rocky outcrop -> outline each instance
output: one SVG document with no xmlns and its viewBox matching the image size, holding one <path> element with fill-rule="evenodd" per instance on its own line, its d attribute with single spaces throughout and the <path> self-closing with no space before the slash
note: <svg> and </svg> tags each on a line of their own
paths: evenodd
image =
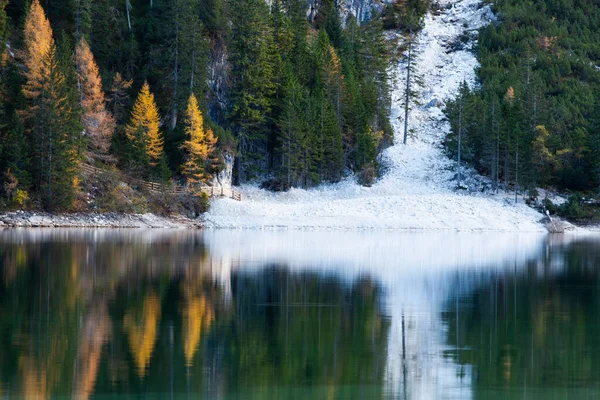
<svg viewBox="0 0 600 400">
<path fill-rule="evenodd" d="M 84 213 L 54 214 L 39 212 L 16 211 L 3 214 L 0 214 L 0 228 L 15 227 L 43 227 L 66 228 L 169 228 L 173 229 L 178 228 L 201 228 L 200 221 L 181 217 L 164 217 L 149 213 L 143 214 L 101 213 Z"/>
<path fill-rule="evenodd" d="M 232 188 L 232 182 L 233 168 L 235 159 L 233 155 L 227 152 L 224 155 L 225 166 L 218 174 L 214 176 L 211 186 L 217 187 L 228 188 Z"/>
</svg>

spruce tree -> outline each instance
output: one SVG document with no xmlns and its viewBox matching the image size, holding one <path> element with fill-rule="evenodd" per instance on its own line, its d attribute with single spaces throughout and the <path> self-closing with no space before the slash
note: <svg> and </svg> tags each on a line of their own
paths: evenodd
<svg viewBox="0 0 600 400">
<path fill-rule="evenodd" d="M 172 81 L 170 105 L 171 110 L 169 126 L 172 131 L 177 125 L 179 113 L 184 113 L 188 95 L 190 91 L 201 99 L 206 90 L 206 67 L 208 55 L 208 48 L 204 34 L 204 27 L 199 17 L 199 2 L 195 0 L 174 0 L 171 6 L 171 14 L 169 20 L 172 25 L 169 43 L 170 62 L 171 66 L 168 70 L 168 74 Z"/>
<path fill-rule="evenodd" d="M 278 124 L 280 132 L 279 139 L 279 144 L 281 163 L 281 172 L 282 180 L 286 183 L 286 187 L 299 186 L 306 186 L 306 182 L 310 168 L 310 159 L 307 154 L 310 150 L 307 143 L 308 133 L 307 119 L 305 114 L 306 106 L 306 95 L 305 90 L 300 84 L 294 74 L 289 71 L 286 76 L 286 81 L 282 103 L 282 109 Z"/>
<path fill-rule="evenodd" d="M 319 139 L 319 146 L 322 152 L 322 161 L 320 165 L 320 175 L 322 180 L 333 182 L 337 181 L 341 178 L 344 162 L 343 144 L 341 128 L 336 121 L 335 107 L 330 101 L 321 96 L 319 103 L 319 116 L 316 127 Z"/>
<path fill-rule="evenodd" d="M 0 182 L 3 182 L 0 192 L 3 191 L 11 203 L 18 199 L 19 190 L 21 199 L 24 200 L 30 195 L 31 177 L 29 172 L 30 164 L 29 151 L 24 128 L 19 117 L 15 114 L 12 119 L 10 127 L 3 138 L 0 148 Z"/>
<path fill-rule="evenodd" d="M 231 93 L 231 110 L 229 114 L 229 120 L 232 130 L 238 141 L 240 158 L 238 176 L 242 180 L 253 178 L 261 171 L 265 170 L 269 163 L 266 132 L 271 113 L 275 89 L 274 78 L 274 60 L 275 54 L 267 4 L 262 0 L 231 0 L 230 5 L 232 27 L 229 41 L 230 59 L 233 71 Z"/>
</svg>

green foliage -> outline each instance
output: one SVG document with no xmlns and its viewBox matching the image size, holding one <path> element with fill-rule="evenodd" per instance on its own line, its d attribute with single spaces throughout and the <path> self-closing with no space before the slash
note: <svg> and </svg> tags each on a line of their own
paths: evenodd
<svg viewBox="0 0 600 400">
<path fill-rule="evenodd" d="M 568 197 L 567 201 L 561 205 L 558 209 L 558 213 L 563 217 L 572 220 L 581 219 L 584 215 L 582 204 L 583 200 L 581 194 L 575 193 Z"/>
<path fill-rule="evenodd" d="M 551 185 L 558 188 L 585 191 L 597 188 L 600 184 L 600 174 L 598 108 L 598 94 L 600 90 L 600 77 L 597 71 L 600 57 L 600 37 L 597 33 L 600 16 L 600 4 L 594 1 L 535 0 L 527 2 L 515 0 L 499 0 L 493 6 L 501 21 L 483 28 L 480 32 L 477 51 L 481 66 L 477 72 L 482 85 L 473 92 L 462 89 L 460 94 L 465 106 L 464 145 L 465 159 L 481 172 L 491 175 L 495 182 L 518 186 L 531 192 L 535 186 Z M 453 154 L 456 150 L 455 139 L 458 127 L 457 102 L 448 105 L 447 111 L 452 123 L 453 133 L 448 139 L 448 147 Z"/>
<path fill-rule="evenodd" d="M 39 53 L 23 72 L 23 62 L 4 54 L 0 64 L 0 191 L 3 196 L 6 170 L 37 207 L 70 209 L 77 189 L 77 164 L 84 161 L 88 140 L 79 122 L 81 97 L 73 57 L 73 42 L 84 36 L 96 61 L 108 107 L 116 122 L 110 155 L 125 172 L 167 181 L 180 178 L 177 167 L 182 161 L 181 145 L 185 138 L 183 123 L 186 99 L 194 93 L 207 125 L 219 140 L 210 173 L 223 167 L 223 154 L 228 153 L 236 158 L 234 173 L 239 182 L 270 176 L 285 182 L 285 187 L 298 186 L 307 187 L 338 180 L 350 171 L 370 179 L 359 179 L 367 184 L 378 176 L 377 153 L 392 140 L 389 89 L 387 70 L 389 62 L 381 19 L 348 16 L 344 23 L 334 0 L 315 3 L 316 9 L 308 16 L 305 0 L 274 0 L 270 6 L 264 0 L 69 0 L 43 1 L 35 8 L 39 18 L 29 28 L 37 33 L 28 36 L 14 27 L 22 26 L 32 4 L 29 0 L 0 1 L 0 39 L 10 42 L 12 53 L 19 54 L 29 46 L 33 51 L 43 52 L 37 44 L 57 43 L 53 54 L 42 69 Z M 125 130 L 134 97 L 146 80 L 152 89 L 158 111 L 155 120 L 164 136 L 165 157 L 150 158 L 143 147 L 143 130 Z M 401 4 L 402 22 L 397 26 L 417 28 L 429 2 L 423 0 L 410 0 Z M 45 68 L 49 72 L 42 78 L 37 73 Z"/>
<path fill-rule="evenodd" d="M 429 9 L 431 4 L 431 0 L 397 0 L 386 4 L 382 16 L 383 25 L 385 29 L 395 29 L 416 30 L 420 23 L 423 16 Z"/>
</svg>

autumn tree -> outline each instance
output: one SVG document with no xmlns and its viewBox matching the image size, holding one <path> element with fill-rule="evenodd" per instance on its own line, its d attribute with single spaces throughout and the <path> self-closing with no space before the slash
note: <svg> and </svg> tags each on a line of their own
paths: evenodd
<svg viewBox="0 0 600 400">
<path fill-rule="evenodd" d="M 102 84 L 98 68 L 85 37 L 82 37 L 79 41 L 75 50 L 75 57 L 77 68 L 78 85 L 81 97 L 82 117 L 82 123 L 85 129 L 85 133 L 89 140 L 89 158 L 105 161 L 113 161 L 109 154 L 111 141 L 115 127 L 115 121 L 113 117 L 106 108 L 106 101 L 105 96 L 102 90 Z"/>
<path fill-rule="evenodd" d="M 43 80 L 47 76 L 47 72 L 44 68 L 44 60 L 51 48 L 55 47 L 52 30 L 43 10 L 38 0 L 34 0 L 31 5 L 25 22 L 24 37 L 25 50 L 23 55 L 25 68 L 24 75 L 26 82 L 23 88 L 24 95 L 29 98 L 39 98 Z"/>
<path fill-rule="evenodd" d="M 210 159 L 214 151 L 217 140 L 214 136 L 212 129 L 204 127 L 204 123 L 203 116 L 199 108 L 197 100 L 194 94 L 190 94 L 186 113 L 185 126 L 186 140 L 182 147 L 185 153 L 185 161 L 182 167 L 182 173 L 190 183 L 194 183 L 206 180 L 210 178 L 210 174 L 207 170 L 207 163 Z"/>
<path fill-rule="evenodd" d="M 126 127 L 126 135 L 130 145 L 130 167 L 136 172 L 147 173 L 159 165 L 163 156 L 163 136 L 160 130 L 160 116 L 153 95 L 150 91 L 149 85 L 146 81 L 140 91 L 132 110 L 130 122 Z"/>
<path fill-rule="evenodd" d="M 33 173 L 34 183 L 39 193 L 42 206 L 47 209 L 66 208 L 71 206 L 74 193 L 73 181 L 77 162 L 76 145 L 81 129 L 77 107 L 74 103 L 65 80 L 64 68 L 69 66 L 60 65 L 50 25 L 38 0 L 33 0 L 25 22 L 24 40 L 25 44 L 24 60 L 25 68 L 24 75 L 26 82 L 23 87 L 23 93 L 27 100 L 27 104 L 23 114 L 26 118 L 28 129 L 32 137 L 33 159 Z"/>
</svg>

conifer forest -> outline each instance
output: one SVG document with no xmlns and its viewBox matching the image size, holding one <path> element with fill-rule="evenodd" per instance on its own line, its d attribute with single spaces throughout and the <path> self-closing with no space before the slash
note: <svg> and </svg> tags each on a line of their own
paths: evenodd
<svg viewBox="0 0 600 400">
<path fill-rule="evenodd" d="M 31 0 L 0 0 L 0 36 L 5 44 L 0 63 L 0 209 L 26 208 L 63 211 L 87 209 L 133 211 L 143 202 L 135 191 L 113 182 L 95 181 L 82 173 L 87 165 L 145 181 L 192 187 L 210 184 L 231 159 L 234 184 L 251 183 L 275 191 L 319 186 L 354 176 L 357 182 L 368 187 L 386 172 L 380 162 L 381 151 L 394 143 L 391 115 L 391 65 L 408 56 L 409 74 L 414 40 L 427 12 L 436 13 L 441 5 L 427 0 L 398 0 L 375 5 L 367 1 L 352 1 L 353 12 L 335 0 Z M 494 187 L 524 193 L 535 201 L 539 188 L 594 194 L 600 183 L 600 37 L 598 33 L 600 6 L 591 0 L 483 1 L 478 7 L 492 6 L 494 20 L 477 31 L 465 31 L 461 39 L 466 44 L 476 36 L 474 51 L 480 64 L 475 85 L 462 85 L 454 100 L 448 99 L 444 110 L 451 123 L 451 132 L 443 141 L 448 157 L 473 168 L 490 179 Z M 409 128 L 418 136 L 419 126 L 409 126 L 409 108 L 423 106 L 412 101 L 412 88 L 407 85 L 405 94 L 404 145 Z M 128 208 L 118 206 L 122 197 L 128 198 Z"/>
<path fill-rule="evenodd" d="M 384 37 L 384 25 L 393 28 L 407 26 L 426 11 L 421 0 L 390 7 L 385 15 L 365 16 L 360 22 L 351 15 L 343 18 L 333 0 L 312 3 L 308 14 L 306 0 L 276 0 L 270 3 L 260 0 L 9 0 L 0 1 L 0 36 L 5 43 L 0 68 L 0 102 L 0 189 L 3 207 L 28 206 L 49 210 L 75 209 L 87 182 L 80 174 L 82 163 L 153 181 L 198 184 L 209 182 L 223 166 L 226 153 L 235 158 L 234 182 L 260 182 L 275 190 L 339 181 L 346 172 L 355 171 L 367 185 L 378 175 L 377 153 L 392 140 L 387 69 L 390 57 Z"/>
</svg>

